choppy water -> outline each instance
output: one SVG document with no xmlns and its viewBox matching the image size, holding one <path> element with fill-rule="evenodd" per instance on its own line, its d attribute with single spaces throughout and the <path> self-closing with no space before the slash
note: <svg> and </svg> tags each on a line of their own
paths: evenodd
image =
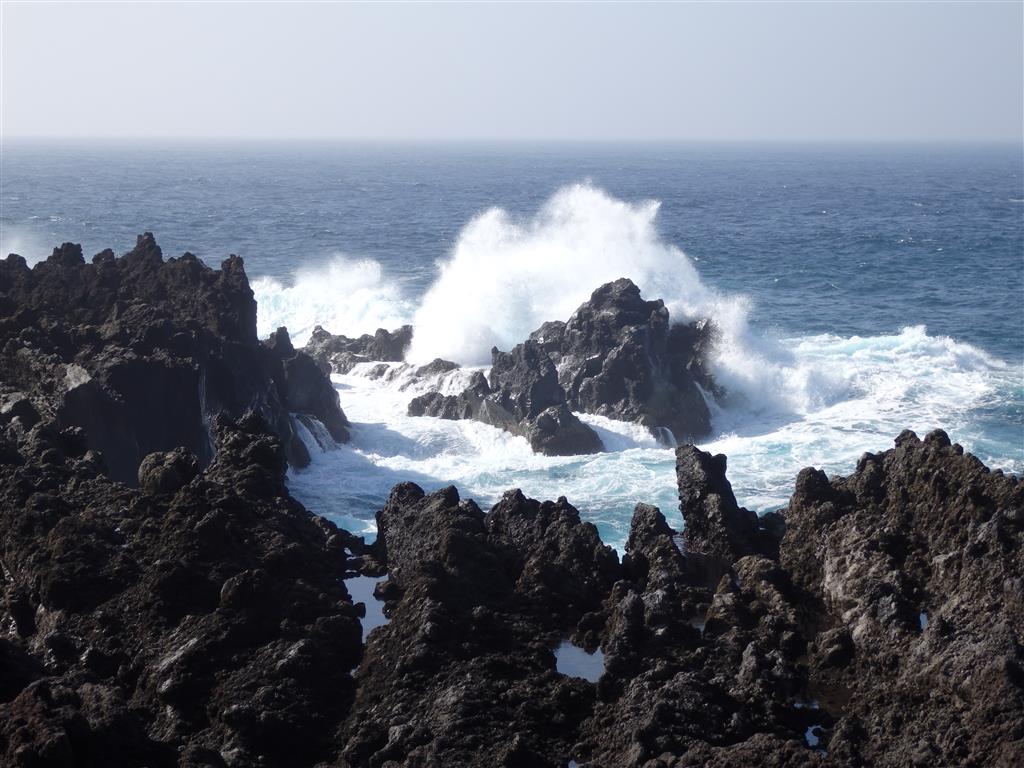
<svg viewBox="0 0 1024 768">
<path fill-rule="evenodd" d="M 563 319 L 603 281 L 629 275 L 649 298 L 664 297 L 675 315 L 713 316 L 724 332 L 714 366 L 731 397 L 715 413 L 715 437 L 702 447 L 729 454 L 731 478 L 741 502 L 762 511 L 785 502 L 797 470 L 810 463 L 834 472 L 849 472 L 861 451 L 885 449 L 900 429 L 941 427 L 988 463 L 1019 473 L 1024 469 L 1024 176 L 1020 148 L 548 147 L 94 147 L 5 147 L 3 159 L 2 249 L 37 259 L 62 240 L 82 242 L 88 252 L 128 249 L 139 231 L 153 230 L 168 256 L 188 249 L 215 265 L 230 252 L 243 254 L 258 300 L 262 333 L 284 323 L 300 339 L 315 323 L 350 334 L 412 321 L 418 329 L 413 355 L 422 360 L 441 355 L 469 365 L 485 364 L 492 343 L 507 349 L 546 319 Z M 613 544 L 622 544 L 635 501 L 658 503 L 676 523 L 672 456 L 634 427 L 589 417 L 611 451 L 582 459 L 534 457 L 523 441 L 483 425 L 404 417 L 408 383 L 371 381 L 358 370 L 336 380 L 345 411 L 355 423 L 352 444 L 317 456 L 311 469 L 291 475 L 293 491 L 309 506 L 363 530 L 393 483 L 410 478 L 429 488 L 453 482 L 484 505 L 513 485 L 537 497 L 568 496 Z"/>
</svg>

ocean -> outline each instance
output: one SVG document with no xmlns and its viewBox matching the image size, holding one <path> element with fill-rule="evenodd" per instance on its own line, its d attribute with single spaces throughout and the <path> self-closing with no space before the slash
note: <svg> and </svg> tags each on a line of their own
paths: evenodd
<svg viewBox="0 0 1024 768">
<path fill-rule="evenodd" d="M 545 320 L 566 319 L 602 282 L 632 277 L 647 299 L 664 298 L 674 318 L 710 317 L 721 331 L 712 366 L 727 395 L 713 407 L 714 435 L 700 447 L 729 456 L 729 475 L 740 503 L 761 512 L 786 504 L 798 469 L 813 464 L 835 475 L 851 472 L 861 452 L 885 450 L 904 427 L 923 433 L 938 426 L 993 468 L 1024 472 L 1024 163 L 1020 146 L 433 145 L 137 144 L 6 144 L 0 170 L 0 249 L 37 261 L 62 241 L 81 242 L 87 253 L 129 250 L 139 232 L 153 231 L 167 258 L 189 250 L 216 267 L 230 252 L 243 256 L 258 303 L 261 335 L 285 324 L 300 344 L 316 324 L 347 336 L 410 322 L 417 328 L 411 355 L 417 362 L 443 356 L 467 367 L 434 384 L 456 390 L 472 368 L 486 366 L 492 345 L 507 350 Z M 289 473 L 292 493 L 308 507 L 358 532 L 373 533 L 373 516 L 394 483 L 410 479 L 429 489 L 451 484 L 485 508 L 513 486 L 538 499 L 565 496 L 621 551 L 635 502 L 655 503 L 678 528 L 673 454 L 636 426 L 585 415 L 602 437 L 606 453 L 556 459 L 532 454 L 524 440 L 481 424 L 405 417 L 405 407 L 421 386 L 400 373 L 386 380 L 369 378 L 365 367 L 333 379 L 353 428 L 351 444 L 316 451 L 310 468 Z"/>
</svg>

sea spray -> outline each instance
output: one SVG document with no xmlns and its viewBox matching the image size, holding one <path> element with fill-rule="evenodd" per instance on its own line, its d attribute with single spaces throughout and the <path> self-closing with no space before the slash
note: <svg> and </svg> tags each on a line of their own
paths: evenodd
<svg viewBox="0 0 1024 768">
<path fill-rule="evenodd" d="M 45 259 L 50 254 L 52 247 L 57 243 L 44 244 L 40 237 L 27 228 L 13 226 L 6 223 L 0 230 L 0 260 L 11 254 L 17 254 L 23 257 L 29 266 Z"/>
<path fill-rule="evenodd" d="M 336 254 L 325 265 L 300 267 L 294 274 L 291 285 L 286 286 L 271 278 L 261 276 L 251 281 L 258 308 L 258 334 L 264 338 L 281 325 L 286 326 L 295 344 L 300 347 L 306 343 L 316 325 L 321 325 L 331 332 L 355 335 L 370 333 L 381 327 L 392 328 L 402 325 L 411 313 L 411 306 L 398 289 L 384 274 L 379 263 L 371 259 L 353 259 Z"/>
<path fill-rule="evenodd" d="M 377 262 L 336 256 L 324 267 L 299 269 L 290 287 L 262 277 L 252 284 L 259 306 L 259 331 L 264 335 L 285 324 L 300 345 L 316 324 L 350 336 L 412 322 L 415 336 L 406 358 L 420 364 L 439 357 L 467 365 L 489 365 L 491 347 L 509 350 L 547 320 L 567 320 L 598 286 L 622 276 L 631 277 L 647 299 L 663 298 L 674 322 L 710 317 L 717 331 L 710 365 L 731 409 L 763 416 L 773 414 L 802 414 L 846 394 L 844 377 L 801 368 L 785 345 L 752 331 L 748 323 L 750 299 L 742 295 L 726 295 L 706 286 L 689 258 L 677 247 L 663 240 L 656 227 L 657 201 L 634 203 L 619 200 L 588 183 L 562 187 L 531 217 L 519 220 L 498 207 L 479 215 L 464 227 L 449 257 L 438 262 L 439 275 L 417 305 L 390 282 Z"/>
<path fill-rule="evenodd" d="M 499 208 L 487 211 L 466 224 L 431 287 L 419 302 L 399 291 L 377 263 L 337 257 L 325 268 L 300 270 L 289 287 L 267 279 L 255 280 L 261 334 L 286 324 L 300 343 L 317 322 L 336 333 L 357 334 L 411 322 L 416 326 L 410 359 L 421 362 L 440 356 L 480 369 L 490 362 L 490 346 L 510 349 L 546 320 L 566 320 L 602 281 L 631 276 L 647 299 L 664 298 L 675 320 L 709 316 L 718 331 L 711 366 L 721 390 L 712 404 L 714 436 L 701 447 L 729 455 L 730 477 L 740 502 L 761 512 L 787 503 L 798 470 L 812 464 L 832 473 L 851 472 L 861 452 L 884 450 L 904 427 L 923 432 L 939 426 L 993 467 L 1022 472 L 1019 424 L 1003 422 L 1007 407 L 1024 410 L 1020 371 L 973 346 L 914 326 L 870 336 L 811 335 L 778 337 L 750 325 L 750 299 L 708 288 L 682 250 L 664 241 L 656 227 L 658 203 L 631 203 L 615 199 L 590 184 L 560 189 L 533 217 L 517 218 Z M 552 458 L 534 455 L 524 440 L 478 422 L 407 417 L 406 408 L 414 394 L 436 387 L 452 395 L 464 386 L 470 372 L 466 367 L 436 381 L 417 381 L 412 363 L 381 377 L 367 364 L 336 380 L 345 411 L 354 423 L 352 444 L 317 456 L 309 470 L 291 473 L 292 491 L 310 507 L 332 515 L 354 530 L 372 530 L 372 517 L 394 483 L 410 479 L 430 489 L 452 483 L 485 506 L 513 486 L 536 498 L 569 497 L 615 546 L 624 541 L 635 502 L 657 503 L 677 526 L 673 456 L 640 427 L 586 415 L 580 417 L 599 432 L 607 452 L 591 456 Z"/>
<path fill-rule="evenodd" d="M 520 219 L 497 207 L 474 218 L 462 231 L 450 257 L 439 264 L 439 276 L 426 293 L 412 321 L 416 331 L 409 358 L 422 361 L 440 357 L 464 363 L 488 364 L 492 346 L 508 350 L 547 320 L 565 320 L 601 285 L 621 277 L 630 277 L 648 298 L 664 298 L 675 320 L 707 316 L 725 300 L 703 285 L 690 260 L 676 247 L 663 241 L 656 228 L 658 202 L 629 203 L 615 198 L 587 183 L 560 188 L 532 218 Z"/>
</svg>

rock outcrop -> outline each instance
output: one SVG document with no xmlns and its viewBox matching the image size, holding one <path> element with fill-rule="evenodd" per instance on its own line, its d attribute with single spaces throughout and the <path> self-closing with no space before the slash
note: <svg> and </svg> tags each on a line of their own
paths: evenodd
<svg viewBox="0 0 1024 768">
<path fill-rule="evenodd" d="M 280 395 L 289 413 L 308 425 L 310 417 L 324 425 L 333 441 L 344 443 L 349 439 L 349 423 L 340 406 L 337 392 L 330 381 L 311 356 L 302 351 L 295 350 L 291 342 L 286 328 L 282 327 L 277 329 L 265 345 L 278 365 L 275 369 L 275 381 Z"/>
<path fill-rule="evenodd" d="M 595 289 L 589 301 L 580 306 L 566 323 L 546 323 L 531 335 L 554 360 L 571 409 L 643 424 L 672 444 L 703 438 L 710 433 L 710 415 L 700 388 L 713 393 L 716 388 L 706 365 L 713 339 L 709 321 L 670 325 L 669 313 L 662 300 L 644 301 L 637 286 L 625 277 Z M 670 430 L 672 439 L 663 431 Z"/>
<path fill-rule="evenodd" d="M 240 257 L 225 259 L 220 270 L 212 270 L 189 253 L 165 261 L 151 234 L 140 235 L 135 248 L 118 259 L 107 249 L 85 264 L 80 246 L 66 243 L 30 270 L 22 258 L 12 255 L 0 263 L 0 423 L 19 414 L 23 420 L 52 419 L 57 425 L 83 428 L 90 447 L 103 453 L 112 478 L 134 484 L 144 455 L 185 446 L 204 467 L 214 458 L 210 422 L 220 412 L 237 417 L 250 410 L 258 412 L 285 444 L 290 462 L 301 467 L 310 460 L 288 411 L 301 411 L 325 422 L 335 439 L 345 439 L 344 416 L 326 378 L 297 355 L 286 360 L 263 347 L 256 338 L 256 306 Z"/>
<path fill-rule="evenodd" d="M 184 449 L 152 455 L 141 463 L 139 490 L 110 481 L 80 428 L 26 423 L 16 414 L 4 425 L 0 451 L 0 762 L 13 765 L 354 766 L 417 765 L 603 767 L 950 765 L 1017 766 L 1024 743 L 1024 600 L 1024 484 L 987 468 L 937 431 L 922 441 L 905 432 L 889 452 L 865 455 L 849 478 L 804 469 L 785 513 L 759 521 L 736 505 L 721 458 L 680 446 L 677 462 L 683 537 L 655 507 L 637 504 L 622 563 L 565 499 L 538 503 L 513 490 L 486 513 L 451 487 L 430 494 L 410 483 L 398 485 L 377 517 L 379 537 L 373 547 L 305 511 L 286 494 L 283 449 L 258 416 L 214 419 L 217 457 L 204 471 Z M 390 619 L 360 643 L 359 608 L 347 595 L 341 579 L 354 570 L 388 576 L 376 589 Z M 561 671 L 555 649 L 566 641 L 604 656 L 596 683 Z"/>
<path fill-rule="evenodd" d="M 1024 679 L 1021 668 L 1024 489 L 1019 479 L 991 472 L 937 431 L 924 440 L 901 434 L 896 449 L 862 458 L 853 476 L 829 479 L 816 470 L 804 470 L 785 516 L 790 524 L 781 538 L 783 514 L 758 523 L 737 506 L 725 475 L 725 459 L 679 448 L 680 509 L 695 533 L 678 537 L 657 508 L 638 504 L 621 565 L 565 501 L 538 503 L 512 492 L 486 515 L 451 488 L 430 495 L 411 485 L 398 486 L 379 517 L 378 557 L 391 569 L 380 594 L 388 603 L 392 621 L 370 635 L 353 713 L 345 727 L 341 765 L 426 764 L 564 766 L 569 758 L 586 767 L 795 766 L 1017 765 L 1024 746 Z M 557 673 L 549 650 L 566 638 L 604 652 L 604 671 L 596 684 Z"/>
<path fill-rule="evenodd" d="M 638 287 L 626 278 L 599 287 L 567 322 L 549 321 L 509 353 L 492 350 L 492 366 L 489 380 L 479 377 L 460 395 L 444 395 L 434 392 L 419 396 L 409 404 L 409 415 L 476 419 L 527 437 L 535 451 L 557 456 L 602 451 L 599 437 L 572 412 L 583 412 L 644 424 L 665 444 L 674 446 L 677 440 L 693 440 L 710 434 L 710 414 L 703 394 L 718 391 L 706 366 L 712 342 L 712 329 L 708 321 L 671 325 L 663 300 L 643 301 Z"/>
<path fill-rule="evenodd" d="M 726 459 L 684 444 L 675 451 L 682 535 L 656 507 L 637 504 L 621 561 L 566 499 L 540 502 L 510 490 L 488 513 L 450 487 L 430 493 L 411 483 L 398 484 L 377 516 L 378 537 L 373 546 L 312 514 L 290 497 L 285 482 L 289 411 L 322 423 L 340 438 L 346 425 L 324 372 L 280 330 L 262 345 L 240 261 L 214 273 L 189 256 L 166 262 L 146 237 L 121 261 L 105 251 L 88 267 L 71 245 L 31 271 L 16 257 L 0 264 L 0 764 L 6 766 L 180 766 L 184 768 L 462 766 L 633 768 L 1019 766 L 1024 749 L 1024 482 L 986 467 L 941 432 L 900 434 L 893 449 L 863 456 L 847 478 L 804 469 L 786 509 L 759 517 L 738 505 L 726 474 Z M 617 366 L 576 367 L 588 340 L 602 338 L 625 356 L 659 344 L 662 310 L 615 286 L 576 323 L 550 324 L 507 354 L 495 350 L 490 381 L 478 373 L 463 394 L 414 400 L 424 412 L 483 419 L 529 436 L 538 449 L 555 451 L 571 434 L 572 398 L 617 387 Z M 353 602 L 344 580 L 356 574 L 387 577 L 375 588 L 389 621 L 361 638 L 365 606 Z M 656 412 L 649 399 L 608 397 L 602 404 L 641 419 Z M 593 681 L 568 670 L 560 655 L 574 647 L 598 668 Z M 660 351 L 657 364 L 634 375 L 635 393 L 671 369 Z M 619 316 L 617 295 L 638 311 Z"/>
<path fill-rule="evenodd" d="M 837 721 L 828 738 L 829 753 L 844 762 L 883 765 L 1014 765 L 1024 756 L 1024 482 L 990 470 L 937 429 L 921 440 L 909 430 L 897 437 L 895 450 L 863 455 L 850 477 L 829 479 L 816 469 L 802 470 L 786 515 L 787 527 L 779 560 L 796 589 L 813 597 L 819 611 L 809 613 L 808 690 Z"/>
<path fill-rule="evenodd" d="M 25 431 L 20 423 L 7 424 L 0 465 L 0 764 L 7 766 L 195 766 L 310 765 L 333 754 L 332 732 L 347 715 L 356 686 L 349 673 L 361 657 L 359 613 L 343 587 L 349 552 L 360 551 L 362 543 L 287 497 L 283 448 L 258 415 L 250 414 L 236 422 L 219 415 L 212 423 L 217 458 L 201 473 L 196 458 L 184 450 L 147 456 L 140 466 L 140 489 L 131 489 L 104 476 L 102 461 L 79 430 L 42 422 Z"/>
<path fill-rule="evenodd" d="M 574 455 L 598 452 L 604 449 L 597 434 L 572 413 L 558 381 L 558 374 L 549 356 L 534 341 L 526 341 L 507 353 L 493 349 L 489 381 L 482 373 L 475 374 L 467 388 L 458 395 L 443 395 L 433 392 L 413 398 L 408 408 L 409 415 L 456 419 L 471 418 L 525 437 L 535 451 L 548 455 Z"/>
<path fill-rule="evenodd" d="M 457 765 L 563 766 L 579 723 L 593 705 L 596 690 L 589 682 L 557 674 L 552 648 L 576 630 L 582 617 L 600 607 L 601 600 L 619 574 L 616 554 L 601 543 L 595 528 L 564 500 L 540 504 L 512 491 L 487 515 L 451 487 L 429 494 L 413 484 L 397 485 L 378 518 L 380 556 L 389 569 L 389 581 L 381 591 L 388 599 L 390 622 L 370 634 L 359 674 L 360 684 L 352 714 L 342 733 L 341 765 Z"/>
<path fill-rule="evenodd" d="M 413 328 L 409 324 L 390 332 L 383 328 L 379 329 L 372 335 L 366 334 L 354 339 L 341 335 L 334 335 L 317 325 L 303 350 L 314 359 L 324 372 L 344 374 L 349 372 L 357 363 L 374 361 L 381 362 L 404 362 L 406 352 L 412 341 Z"/>
<path fill-rule="evenodd" d="M 727 457 L 720 454 L 714 456 L 691 445 L 676 448 L 676 475 L 680 507 L 685 527 L 683 535 L 686 548 L 689 553 L 716 557 L 721 562 L 729 564 L 747 555 L 757 554 L 776 558 L 784 524 L 779 514 L 772 512 L 760 517 L 753 512 L 739 506 L 726 475 Z"/>
</svg>

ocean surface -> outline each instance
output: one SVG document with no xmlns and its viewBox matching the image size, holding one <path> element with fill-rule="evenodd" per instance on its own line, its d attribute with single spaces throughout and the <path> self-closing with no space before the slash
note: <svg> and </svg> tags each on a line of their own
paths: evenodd
<svg viewBox="0 0 1024 768">
<path fill-rule="evenodd" d="M 318 322 L 334 333 L 356 334 L 410 322 L 417 328 L 412 355 L 419 362 L 441 356 L 471 367 L 487 366 L 491 346 L 509 349 L 545 320 L 564 319 L 602 283 L 624 275 L 638 283 L 646 298 L 664 298 L 674 318 L 711 317 L 722 331 L 713 366 L 729 395 L 714 407 L 714 435 L 700 447 L 729 455 L 729 476 L 741 503 L 762 512 L 785 504 L 798 469 L 811 464 L 840 475 L 851 472 L 861 452 L 886 450 L 900 430 L 942 428 L 989 465 L 1020 474 L 1024 469 L 1024 170 L 1020 146 L 563 146 L 115 145 L 51 146 L 7 143 L 2 152 L 0 250 L 39 260 L 61 241 L 81 242 L 88 253 L 129 249 L 140 231 L 153 231 L 167 258 L 189 250 L 215 266 L 231 252 L 243 256 L 258 302 L 261 334 L 285 324 L 300 343 Z M 407 418 L 404 407 L 422 386 L 399 372 L 384 382 L 357 370 L 333 379 L 354 429 L 352 443 L 316 453 L 311 468 L 289 474 L 293 493 L 309 507 L 357 531 L 373 532 L 372 518 L 394 483 L 411 479 L 430 489 L 452 484 L 486 508 L 508 487 L 538 498 L 565 496 L 620 549 L 635 502 L 656 503 L 678 527 L 673 454 L 633 425 L 585 415 L 605 441 L 605 454 L 553 459 L 532 454 L 525 441 L 479 423 Z M 456 390 L 468 374 L 457 372 L 434 384 Z"/>
</svg>

